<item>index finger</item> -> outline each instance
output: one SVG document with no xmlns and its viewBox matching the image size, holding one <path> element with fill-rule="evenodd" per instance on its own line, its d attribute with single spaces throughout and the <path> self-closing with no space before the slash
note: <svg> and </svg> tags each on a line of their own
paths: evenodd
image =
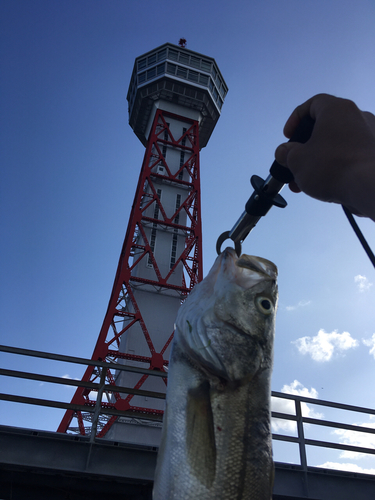
<svg viewBox="0 0 375 500">
<path fill-rule="evenodd" d="M 317 94 L 312 97 L 300 105 L 296 107 L 288 119 L 284 127 L 284 134 L 287 138 L 291 138 L 294 132 L 298 126 L 302 118 L 306 116 L 310 116 L 316 121 L 317 104 L 320 100 L 334 97 L 327 94 Z"/>
</svg>

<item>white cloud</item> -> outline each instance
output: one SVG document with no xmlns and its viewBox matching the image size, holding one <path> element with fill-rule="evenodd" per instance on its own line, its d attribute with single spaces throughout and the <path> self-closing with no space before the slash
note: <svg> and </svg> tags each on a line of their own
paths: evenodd
<svg viewBox="0 0 375 500">
<path fill-rule="evenodd" d="M 341 352 L 355 347 L 358 345 L 358 341 L 352 338 L 349 332 L 338 333 L 336 330 L 330 333 L 328 333 L 321 329 L 316 336 L 312 337 L 306 336 L 291 342 L 296 345 L 301 354 L 310 354 L 313 360 L 321 362 L 329 361 L 335 352 Z"/>
<path fill-rule="evenodd" d="M 375 332 L 370 339 L 362 339 L 363 344 L 369 347 L 370 347 L 369 354 L 374 356 L 374 360 L 375 358 Z"/>
<path fill-rule="evenodd" d="M 284 385 L 281 390 L 281 392 L 288 394 L 299 395 L 299 396 L 308 397 L 316 399 L 318 398 L 318 393 L 316 389 L 315 388 L 311 388 L 310 390 L 297 380 L 295 380 L 289 385 Z"/>
<path fill-rule="evenodd" d="M 294 380 L 290 385 L 284 385 L 281 390 L 282 393 L 298 395 L 315 399 L 318 398 L 318 392 L 313 388 L 309 389 L 303 386 L 298 380 Z M 295 415 L 295 405 L 294 400 L 282 399 L 273 397 L 271 400 L 271 405 L 272 411 L 277 412 Z M 291 433 L 296 433 L 296 422 L 282 419 L 272 418 L 272 431 L 275 432 L 282 430 Z M 301 407 L 302 415 L 306 417 L 321 419 L 323 418 L 323 414 L 316 412 L 307 404 L 302 402 Z"/>
<path fill-rule="evenodd" d="M 322 468 L 340 470 L 344 471 L 360 473 L 369 474 L 375 474 L 375 469 L 366 469 L 361 467 L 356 464 L 346 463 L 328 462 L 324 462 L 326 463 L 316 466 Z"/>
<path fill-rule="evenodd" d="M 362 293 L 365 292 L 370 291 L 368 290 L 372 287 L 373 283 L 369 282 L 368 278 L 364 276 L 360 275 L 358 275 L 354 277 L 354 281 L 357 285 L 358 291 Z"/>
<path fill-rule="evenodd" d="M 289 311 L 295 310 L 296 309 L 302 307 L 308 306 L 311 302 L 310 300 L 300 300 L 297 305 L 290 306 L 286 306 L 286 310 Z"/>
</svg>

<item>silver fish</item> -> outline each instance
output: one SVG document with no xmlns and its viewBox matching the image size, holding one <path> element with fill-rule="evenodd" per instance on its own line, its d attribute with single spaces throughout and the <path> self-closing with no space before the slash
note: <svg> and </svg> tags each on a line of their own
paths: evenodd
<svg viewBox="0 0 375 500">
<path fill-rule="evenodd" d="M 272 367 L 275 313 L 277 304 L 277 268 L 272 262 L 258 257 L 243 255 L 239 258 L 229 247 L 216 260 L 209 274 L 190 294 L 178 313 L 170 363 L 166 405 L 161 444 L 158 456 L 153 495 L 153 500 L 271 500 L 273 485 L 273 468 L 270 419 L 270 383 Z"/>
</svg>

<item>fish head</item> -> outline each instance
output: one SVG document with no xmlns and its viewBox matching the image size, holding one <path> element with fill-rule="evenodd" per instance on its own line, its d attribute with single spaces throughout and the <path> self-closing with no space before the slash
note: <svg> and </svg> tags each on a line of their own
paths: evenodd
<svg viewBox="0 0 375 500">
<path fill-rule="evenodd" d="M 272 262 L 260 257 L 245 255 L 238 257 L 233 249 L 227 248 L 218 257 L 206 278 L 195 287 L 181 307 L 176 320 L 175 341 L 180 342 L 188 356 L 205 371 L 224 379 L 235 380 L 254 377 L 256 373 L 272 368 L 274 332 L 278 293 L 277 288 L 277 268 Z"/>
</svg>

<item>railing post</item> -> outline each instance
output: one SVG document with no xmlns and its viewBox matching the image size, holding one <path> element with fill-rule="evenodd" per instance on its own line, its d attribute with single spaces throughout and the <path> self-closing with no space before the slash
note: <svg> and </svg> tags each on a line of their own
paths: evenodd
<svg viewBox="0 0 375 500">
<path fill-rule="evenodd" d="M 97 398 L 95 406 L 95 411 L 92 420 L 92 424 L 90 436 L 90 443 L 94 442 L 97 430 L 98 421 L 100 413 L 101 407 L 102 396 L 104 391 L 105 384 L 107 371 L 107 367 L 101 367 L 100 387 L 97 394 Z"/>
<path fill-rule="evenodd" d="M 95 410 L 93 415 L 92 422 L 90 437 L 90 447 L 87 455 L 86 466 L 86 470 L 88 469 L 91 456 L 92 447 L 95 441 L 99 416 L 100 414 L 102 397 L 104 390 L 106 378 L 107 371 L 107 367 L 102 367 L 101 370 L 100 383 L 99 389 L 97 394 L 97 398 L 95 406 Z"/>
<path fill-rule="evenodd" d="M 300 461 L 304 474 L 304 493 L 307 498 L 309 496 L 308 491 L 307 465 L 307 460 L 305 443 L 303 423 L 302 417 L 301 402 L 300 400 L 296 398 L 295 401 L 297 424 L 298 439 L 299 445 Z"/>
</svg>

